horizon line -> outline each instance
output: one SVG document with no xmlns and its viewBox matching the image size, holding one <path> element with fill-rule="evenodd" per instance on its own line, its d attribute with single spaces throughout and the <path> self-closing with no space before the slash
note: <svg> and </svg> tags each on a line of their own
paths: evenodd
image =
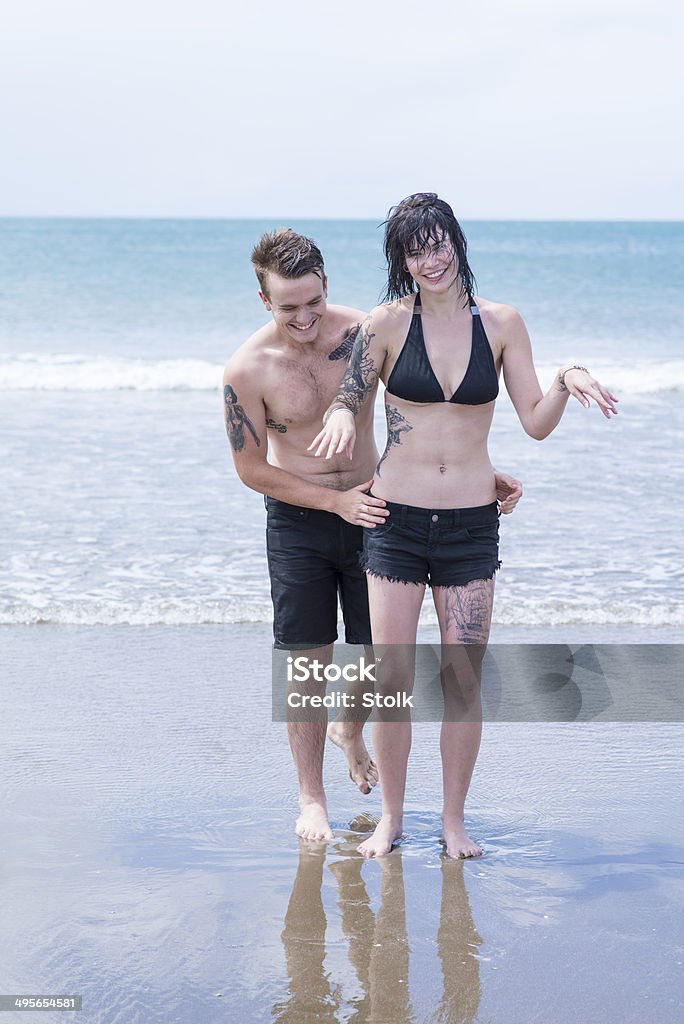
<svg viewBox="0 0 684 1024">
<path fill-rule="evenodd" d="M 146 214 L 0 214 L 0 221 L 46 220 L 123 221 L 191 221 L 222 222 L 226 221 L 253 222 L 280 220 L 293 220 L 317 222 L 329 222 L 333 221 L 370 223 L 376 219 L 370 216 L 330 216 L 286 215 L 232 216 L 218 215 L 214 216 L 183 214 L 172 215 Z M 684 223 L 684 217 L 663 218 L 639 217 L 626 218 L 622 217 L 544 217 L 540 216 L 524 217 L 497 217 L 461 216 L 460 220 L 482 223 L 651 223 Z"/>
</svg>

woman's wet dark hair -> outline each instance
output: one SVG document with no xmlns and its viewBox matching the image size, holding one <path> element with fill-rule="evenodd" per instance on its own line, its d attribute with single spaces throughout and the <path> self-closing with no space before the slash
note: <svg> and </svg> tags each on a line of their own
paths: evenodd
<svg viewBox="0 0 684 1024">
<path fill-rule="evenodd" d="M 418 193 L 405 198 L 397 205 L 391 208 L 385 221 L 384 251 L 387 260 L 388 278 L 386 287 L 380 301 L 386 303 L 416 292 L 415 283 L 405 264 L 405 252 L 413 246 L 422 252 L 433 244 L 436 237 L 443 235 L 452 241 L 459 267 L 459 276 L 464 293 L 470 297 L 475 292 L 475 279 L 467 261 L 467 241 L 450 206 L 435 193 Z"/>
</svg>

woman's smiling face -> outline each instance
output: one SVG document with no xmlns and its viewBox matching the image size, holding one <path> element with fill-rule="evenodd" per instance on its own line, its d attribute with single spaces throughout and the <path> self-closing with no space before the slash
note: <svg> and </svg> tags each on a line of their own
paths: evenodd
<svg viewBox="0 0 684 1024">
<path fill-rule="evenodd" d="M 442 292 L 449 288 L 458 277 L 458 264 L 453 243 L 445 233 L 429 237 L 426 245 L 420 247 L 414 242 L 405 249 L 404 256 L 407 270 L 422 290 Z"/>
</svg>

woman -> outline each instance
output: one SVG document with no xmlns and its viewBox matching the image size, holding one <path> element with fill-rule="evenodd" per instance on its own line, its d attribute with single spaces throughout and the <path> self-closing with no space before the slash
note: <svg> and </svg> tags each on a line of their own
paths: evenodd
<svg viewBox="0 0 684 1024">
<path fill-rule="evenodd" d="M 501 372 L 524 431 L 537 440 L 545 439 L 559 423 L 571 394 L 587 409 L 593 399 L 607 418 L 616 413 L 615 397 L 579 365 L 561 367 L 545 396 L 541 390 L 533 364 L 529 338 L 523 320 L 513 308 L 475 296 L 465 237 L 449 205 L 432 192 L 408 197 L 391 210 L 384 227 L 388 277 L 384 304 L 375 308 L 363 325 L 335 403 L 325 412 L 324 428 L 311 445 L 316 455 L 353 454 L 356 415 L 379 376 L 386 385 L 387 446 L 377 468 L 372 494 L 386 500 L 390 515 L 384 524 L 366 529 L 365 557 L 374 645 L 389 645 L 383 662 L 389 678 L 399 672 L 410 690 L 413 666 L 406 663 L 406 651 L 415 645 L 418 619 L 426 584 L 431 586 L 444 651 L 461 652 L 457 686 L 444 696 L 458 714 L 445 714 L 440 741 L 444 784 L 443 837 L 450 856 L 478 856 L 482 851 L 464 829 L 464 805 L 480 742 L 479 656 L 449 645 L 475 644 L 483 654 L 490 630 L 495 574 L 498 567 L 498 519 L 494 473 L 486 448 Z M 406 769 L 411 740 L 411 721 L 375 722 L 373 738 L 382 787 L 383 815 L 373 835 L 358 848 L 367 857 L 385 855 L 401 835 Z M 403 650 L 404 663 L 388 665 L 387 658 L 398 658 Z"/>
</svg>

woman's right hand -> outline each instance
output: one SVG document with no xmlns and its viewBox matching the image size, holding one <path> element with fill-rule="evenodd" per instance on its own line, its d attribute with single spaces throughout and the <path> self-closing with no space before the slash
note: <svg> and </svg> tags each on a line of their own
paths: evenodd
<svg viewBox="0 0 684 1024">
<path fill-rule="evenodd" d="M 325 459 L 330 459 L 333 455 L 345 453 L 351 461 L 356 437 L 355 417 L 350 410 L 343 408 L 338 408 L 331 413 L 326 424 L 308 447 L 307 452 L 315 449 L 314 454 L 317 458 L 325 454 Z"/>
</svg>

